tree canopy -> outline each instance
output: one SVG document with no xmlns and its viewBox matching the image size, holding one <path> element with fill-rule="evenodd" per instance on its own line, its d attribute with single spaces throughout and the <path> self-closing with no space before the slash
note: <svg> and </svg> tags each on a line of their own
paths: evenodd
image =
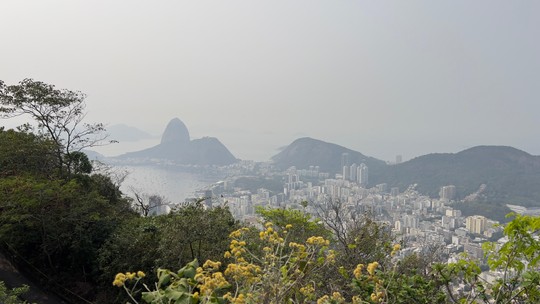
<svg viewBox="0 0 540 304">
<path fill-rule="evenodd" d="M 11 118 L 24 115 L 29 116 L 37 125 L 37 134 L 49 139 L 56 143 L 56 156 L 60 173 L 71 174 L 73 162 L 80 162 L 80 157 L 70 155 L 75 152 L 80 152 L 82 149 L 106 143 L 107 135 L 104 133 L 105 129 L 102 123 L 89 124 L 83 121 L 86 115 L 85 95 L 81 92 L 64 89 L 58 89 L 53 85 L 31 79 L 24 79 L 16 85 L 7 85 L 0 80 L 0 118 Z M 34 128 L 30 123 L 25 126 L 30 129 Z"/>
</svg>

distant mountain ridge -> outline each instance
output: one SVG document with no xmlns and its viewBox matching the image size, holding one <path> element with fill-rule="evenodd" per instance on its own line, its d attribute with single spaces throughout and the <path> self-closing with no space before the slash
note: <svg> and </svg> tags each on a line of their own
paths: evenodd
<svg viewBox="0 0 540 304">
<path fill-rule="evenodd" d="M 109 133 L 111 139 L 116 140 L 120 142 L 130 142 L 142 140 L 147 139 L 155 138 L 156 137 L 146 132 L 134 127 L 123 124 L 115 124 L 117 125 L 107 126 L 107 133 Z"/>
<path fill-rule="evenodd" d="M 456 185 L 457 197 L 461 199 L 474 192 L 483 184 L 487 186 L 483 196 L 486 201 L 501 202 L 529 206 L 540 206 L 540 156 L 534 156 L 515 148 L 504 146 L 478 146 L 456 153 L 440 153 L 424 155 L 403 163 L 395 165 L 389 165 L 382 161 L 338 145 L 310 138 L 301 138 L 296 140 L 272 158 L 275 166 L 281 169 L 285 169 L 291 166 L 295 166 L 299 169 L 304 169 L 312 165 L 319 165 L 322 172 L 341 173 L 341 153 L 349 153 L 349 164 L 363 162 L 369 167 L 369 186 L 381 183 L 386 183 L 391 187 L 399 187 L 402 191 L 412 184 L 417 184 L 418 191 L 437 198 L 441 186 Z"/>
<path fill-rule="evenodd" d="M 520 150 L 506 146 L 478 146 L 456 153 L 434 154 L 424 155 L 398 165 L 387 167 L 376 182 L 385 182 L 402 188 L 414 183 L 418 184 L 418 190 L 433 197 L 437 197 L 440 186 L 455 184 L 458 198 L 462 198 L 474 192 L 483 184 L 487 186 L 484 194 L 486 200 L 491 201 L 530 206 L 540 206 L 540 156 L 534 156 Z"/>
<path fill-rule="evenodd" d="M 118 157 L 122 159 L 134 158 L 139 159 L 149 159 L 149 158 L 170 160 L 180 164 L 191 165 L 228 165 L 238 161 L 233 155 L 217 138 L 211 137 L 206 137 L 199 139 L 190 140 L 189 131 L 183 122 L 179 118 L 174 118 L 168 124 L 162 136 L 160 144 L 150 148 L 139 151 L 124 154 Z"/>
<path fill-rule="evenodd" d="M 342 171 L 341 164 L 341 158 L 343 153 L 348 153 L 349 165 L 365 163 L 369 168 L 378 168 L 386 165 L 384 161 L 371 157 L 366 156 L 361 153 L 336 144 L 326 142 L 308 137 L 304 137 L 296 140 L 272 158 L 273 163 L 279 168 L 283 170 L 293 166 L 302 169 L 307 168 L 312 165 L 318 165 L 321 171 L 333 173 L 338 173 Z"/>
</svg>

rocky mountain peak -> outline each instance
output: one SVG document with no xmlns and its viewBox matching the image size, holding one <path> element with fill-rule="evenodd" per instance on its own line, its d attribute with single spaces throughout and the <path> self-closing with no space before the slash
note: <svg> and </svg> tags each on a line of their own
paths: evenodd
<svg viewBox="0 0 540 304">
<path fill-rule="evenodd" d="M 167 144 L 172 143 L 179 144 L 188 145 L 190 141 L 190 137 L 189 132 L 187 128 L 183 122 L 177 118 L 173 118 L 168 124 L 162 136 L 161 140 L 161 144 Z"/>
</svg>

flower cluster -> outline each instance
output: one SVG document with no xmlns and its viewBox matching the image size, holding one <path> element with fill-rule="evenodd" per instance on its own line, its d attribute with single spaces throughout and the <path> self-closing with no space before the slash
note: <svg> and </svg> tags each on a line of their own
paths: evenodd
<svg viewBox="0 0 540 304">
<path fill-rule="evenodd" d="M 358 264 L 353 272 L 354 276 L 357 280 L 360 280 L 362 275 L 362 272 L 365 266 L 364 264 Z"/>
<path fill-rule="evenodd" d="M 272 297 L 274 303 L 281 303 L 296 296 L 300 302 L 304 301 L 314 302 L 317 298 L 316 286 L 311 276 L 329 264 L 334 263 L 336 256 L 335 250 L 328 250 L 330 241 L 321 236 L 313 236 L 302 242 L 288 242 L 287 239 L 291 237 L 287 230 L 294 228 L 289 223 L 280 229 L 270 222 L 265 224 L 264 230 L 259 232 L 260 246 L 263 255 L 255 255 L 248 249 L 249 228 L 241 228 L 229 234 L 230 240 L 229 250 L 224 253 L 224 257 L 229 260 L 224 272 L 220 272 L 221 262 L 208 260 L 200 268 L 197 259 L 188 264 L 177 273 L 165 270 L 158 274 L 159 279 L 170 276 L 173 283 L 161 286 L 162 290 L 179 292 L 188 296 L 193 303 L 212 303 L 217 300 L 238 304 L 263 302 Z M 169 298 L 173 293 L 154 291 L 143 293 L 143 300 L 152 302 Z M 344 298 L 338 292 L 320 299 L 317 303 L 344 303 Z M 118 274 L 113 284 L 117 286 L 123 286 L 125 281 L 137 277 L 135 273 Z M 227 290 L 231 285 L 236 288 Z"/>
<path fill-rule="evenodd" d="M 230 247 L 230 251 L 225 252 L 224 257 L 227 258 L 234 258 L 234 263 L 228 264 L 224 274 L 237 282 L 242 282 L 249 285 L 253 284 L 259 281 L 259 275 L 262 269 L 258 266 L 248 262 L 244 257 L 247 253 L 246 242 L 242 240 L 244 233 L 248 231 L 247 227 L 231 232 L 230 236 L 231 240 Z"/>
<path fill-rule="evenodd" d="M 145 277 L 145 273 L 141 271 L 139 271 L 136 273 L 132 272 L 120 273 L 117 274 L 113 282 L 113 286 L 121 287 L 124 286 L 125 282 L 128 280 L 134 280 L 134 279 L 138 280 L 144 277 Z"/>
<path fill-rule="evenodd" d="M 279 234 L 273 227 L 273 223 L 269 222 L 265 224 L 265 230 L 260 232 L 259 235 L 260 239 L 264 241 L 268 241 L 271 244 L 280 244 L 284 242 L 284 240 Z"/>
<path fill-rule="evenodd" d="M 202 277 L 202 281 L 199 281 L 199 286 L 200 294 L 204 296 L 209 296 L 213 294 L 215 290 L 222 289 L 227 287 L 230 285 L 227 281 L 223 276 L 224 275 L 220 272 L 216 272 L 209 275 L 205 276 Z"/>
<path fill-rule="evenodd" d="M 230 250 L 224 254 L 226 258 L 230 258 L 235 261 L 229 264 L 224 273 L 237 288 L 236 295 L 227 295 L 227 300 L 234 303 L 242 303 L 246 302 L 257 303 L 271 297 L 277 302 L 286 301 L 291 295 L 291 291 L 297 290 L 303 299 L 312 301 L 316 299 L 315 285 L 306 279 L 311 272 L 335 261 L 336 252 L 327 249 L 330 242 L 321 236 L 310 237 L 303 243 L 286 241 L 290 237 L 288 230 L 294 228 L 290 223 L 281 228 L 268 221 L 264 226 L 264 230 L 259 232 L 259 237 L 261 241 L 262 255 L 254 256 L 245 245 L 244 231 L 237 230 L 231 234 Z"/>
<path fill-rule="evenodd" d="M 236 281 L 241 282 L 248 284 L 254 284 L 260 280 L 259 274 L 261 273 L 261 268 L 258 266 L 247 262 L 244 260 L 236 263 L 232 263 L 228 265 L 226 270 L 224 272 L 226 276 L 231 277 Z"/>
<path fill-rule="evenodd" d="M 325 295 L 317 300 L 317 304 L 338 304 L 345 303 L 345 298 L 338 292 L 333 292 L 332 296 Z"/>
<path fill-rule="evenodd" d="M 235 239 L 233 239 L 230 244 L 230 251 L 225 252 L 224 257 L 226 258 L 230 258 L 231 256 L 238 257 L 242 256 L 246 251 L 245 247 L 247 242 L 243 241 L 239 241 Z"/>
<path fill-rule="evenodd" d="M 256 301 L 253 294 L 252 293 L 248 293 L 244 294 L 245 293 L 240 293 L 236 296 L 234 296 L 229 292 L 223 296 L 223 300 L 224 299 L 230 302 L 228 303 L 235 304 L 239 304 L 256 303 Z"/>
<path fill-rule="evenodd" d="M 327 246 L 329 245 L 329 240 L 325 240 L 323 237 L 319 236 L 312 236 L 307 239 L 306 243 L 310 245 L 314 245 Z"/>
<path fill-rule="evenodd" d="M 384 288 L 380 279 L 376 277 L 375 272 L 375 271 L 379 265 L 379 263 L 375 261 L 369 264 L 368 263 L 367 270 L 370 278 L 374 281 L 375 285 L 375 289 L 371 295 L 370 297 L 372 301 L 377 302 L 383 301 L 384 297 Z"/>
<path fill-rule="evenodd" d="M 315 289 L 313 285 L 314 284 L 307 284 L 307 285 L 300 288 L 300 293 L 308 300 L 313 300 L 315 297 Z"/>
<path fill-rule="evenodd" d="M 214 292 L 221 289 L 229 287 L 230 285 L 224 277 L 222 273 L 218 271 L 221 266 L 221 262 L 216 262 L 209 260 L 207 260 L 202 267 L 196 267 L 196 273 L 194 279 L 197 283 L 197 287 L 199 288 L 200 294 L 203 298 L 210 298 L 214 296 Z M 199 294 L 195 295 L 199 297 Z"/>
<path fill-rule="evenodd" d="M 203 264 L 203 268 L 208 269 L 212 269 L 210 270 L 217 271 L 221 266 L 221 262 L 214 262 L 210 260 L 208 260 Z"/>
<path fill-rule="evenodd" d="M 379 263 L 375 261 L 375 262 L 370 263 L 367 267 L 367 271 L 370 276 L 374 276 L 375 272 L 375 271 L 379 265 Z"/>
<path fill-rule="evenodd" d="M 391 254 L 392 257 L 395 256 L 397 252 L 401 249 L 401 245 L 399 244 L 395 244 L 393 247 Z"/>
<path fill-rule="evenodd" d="M 365 266 L 364 264 L 358 264 L 353 272 L 354 277 L 357 281 L 361 281 L 370 282 L 375 285 L 373 291 L 370 296 L 371 301 L 376 302 L 380 302 L 384 301 L 385 294 L 385 290 L 383 285 L 383 281 L 378 277 L 376 271 L 380 264 L 376 261 L 375 262 L 369 263 L 366 268 L 367 276 L 363 274 Z M 352 304 L 361 303 L 365 303 L 358 295 L 352 298 Z"/>
</svg>

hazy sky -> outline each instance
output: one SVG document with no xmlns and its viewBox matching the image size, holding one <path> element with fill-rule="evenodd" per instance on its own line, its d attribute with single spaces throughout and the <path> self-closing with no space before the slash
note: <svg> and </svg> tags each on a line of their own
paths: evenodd
<svg viewBox="0 0 540 304">
<path fill-rule="evenodd" d="M 398 153 L 407 159 L 431 152 L 455 152 L 477 145 L 510 145 L 536 155 L 540 155 L 540 1 L 386 1 L 310 0 L 174 1 L 94 0 L 36 1 L 2 0 L 0 4 L 0 79 L 12 85 L 27 77 L 87 93 L 88 120 L 110 124 L 125 123 L 158 136 L 171 118 L 178 117 L 187 125 L 193 137 L 216 136 L 239 158 L 265 160 L 298 137 L 308 136 L 338 144 L 384 160 L 393 160 Z M 0 121 L 3 126 L 16 122 Z"/>
</svg>

